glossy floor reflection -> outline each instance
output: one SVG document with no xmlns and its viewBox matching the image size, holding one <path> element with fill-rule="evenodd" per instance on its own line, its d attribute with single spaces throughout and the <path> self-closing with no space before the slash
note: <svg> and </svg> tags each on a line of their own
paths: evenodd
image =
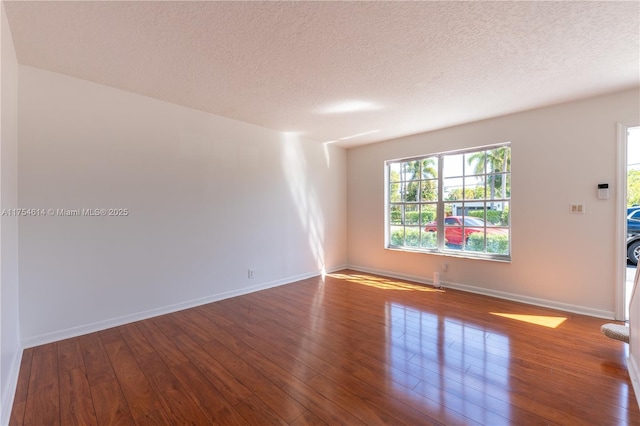
<svg viewBox="0 0 640 426">
<path fill-rule="evenodd" d="M 626 369 L 627 345 L 600 335 L 602 320 L 451 290 L 438 290 L 412 283 L 349 270 L 314 278 L 87 335 L 25 350 L 10 424 L 222 424 L 471 425 L 588 424 L 609 425 L 640 424 L 640 412 Z"/>
<path fill-rule="evenodd" d="M 510 362 L 509 337 L 476 326 L 400 304 L 393 302 L 388 304 L 390 322 L 388 364 L 414 378 L 420 378 L 417 384 L 411 387 L 399 386 L 395 391 L 410 396 L 417 394 L 423 397 L 422 402 L 443 413 L 447 422 L 458 423 L 471 420 L 486 424 L 502 423 L 512 417 L 509 392 Z"/>
<path fill-rule="evenodd" d="M 626 372 L 627 346 L 608 342 L 597 334 L 602 320 L 447 290 L 438 292 L 437 299 L 391 296 L 386 304 L 387 332 L 387 374 L 394 385 L 395 397 L 426 407 L 444 423 L 525 424 L 551 421 L 563 424 L 574 424 L 601 417 L 606 424 L 627 424 L 638 419 L 638 408 Z M 393 290 L 393 280 L 355 273 L 339 275 L 341 279 L 356 283 L 384 282 L 386 291 Z M 616 409 L 603 412 L 592 403 L 594 393 L 601 386 L 614 391 L 613 397 L 604 395 L 603 406 L 617 405 Z M 613 373 L 616 379 L 612 382 L 602 373 L 602 364 L 613 361 L 618 364 L 606 373 Z M 581 359 L 580 347 L 594 358 Z M 591 368 L 599 373 L 583 379 Z M 411 285 L 401 284 L 397 290 L 404 292 Z M 576 334 L 576 327 L 585 327 L 582 335 Z M 598 360 L 598 352 L 607 355 Z M 468 304 L 462 303 L 460 299 L 468 300 Z M 615 349 L 601 348 L 598 344 Z M 595 340 L 585 342 L 584 337 Z"/>
</svg>

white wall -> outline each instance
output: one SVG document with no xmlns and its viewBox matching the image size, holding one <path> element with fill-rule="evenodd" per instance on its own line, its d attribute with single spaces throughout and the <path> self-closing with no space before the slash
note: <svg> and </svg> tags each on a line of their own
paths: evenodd
<svg viewBox="0 0 640 426">
<path fill-rule="evenodd" d="M 51 72 L 19 66 L 19 205 L 23 208 L 51 209 L 128 208 L 128 217 L 26 217 L 20 219 L 20 316 L 23 344 L 30 346 L 141 318 L 318 274 L 323 266 L 330 270 L 346 265 L 346 150 L 298 140 L 295 135 L 280 133 Z M 247 269 L 255 269 L 255 277 L 248 280 Z"/>
<path fill-rule="evenodd" d="M 16 217 L 2 216 L 0 222 L 0 343 L 1 350 L 0 377 L 1 402 L 0 409 L 0 424 L 7 424 L 15 391 L 22 351 L 19 332 L 18 293 L 18 225 Z M 4 9 L 4 4 L 0 4 L 0 100 L 0 209 L 17 208 L 17 102 L 18 68 L 16 56 Z"/>
<path fill-rule="evenodd" d="M 638 89 L 525 112 L 348 150 L 348 253 L 350 267 L 428 281 L 434 271 L 439 271 L 442 263 L 449 263 L 449 271 L 442 279 L 450 286 L 613 319 L 615 309 L 616 263 L 615 254 L 616 204 L 616 122 L 636 123 L 640 114 Z M 385 160 L 491 144 L 507 141 L 512 142 L 512 262 L 504 263 L 384 250 L 384 197 L 383 164 Z M 605 201 L 597 199 L 597 183 L 609 183 L 612 197 Z M 585 203 L 585 215 L 569 214 L 569 204 Z"/>
</svg>

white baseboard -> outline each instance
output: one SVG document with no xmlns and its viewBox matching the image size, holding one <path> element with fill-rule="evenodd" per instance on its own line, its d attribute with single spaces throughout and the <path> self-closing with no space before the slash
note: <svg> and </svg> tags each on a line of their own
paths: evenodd
<svg viewBox="0 0 640 426">
<path fill-rule="evenodd" d="M 131 314 L 53 332 L 30 337 L 22 340 L 22 344 L 24 348 L 28 348 L 83 335 L 134 322 L 199 306 L 217 301 L 287 284 L 321 275 L 321 271 L 316 271 L 269 282 L 262 283 L 249 287 L 245 287 L 241 289 L 216 294 L 175 304 L 165 306 Z M 347 265 L 340 265 L 329 270 L 334 271 L 345 269 Z"/>
<path fill-rule="evenodd" d="M 479 287 L 464 284 L 441 280 L 441 284 L 445 287 L 472 293 L 484 295 L 517 302 L 569 312 L 605 319 L 613 320 L 615 316 L 614 311 L 608 311 L 543 299 L 526 296 Z M 392 271 L 379 270 L 355 265 L 349 265 L 349 269 L 380 275 L 417 282 L 423 284 L 432 285 L 433 281 L 424 277 L 405 274 Z"/>
<path fill-rule="evenodd" d="M 5 386 L 2 390 L 2 397 L 0 409 L 0 425 L 8 425 L 9 423 L 17 386 L 22 358 L 23 349 L 19 348 L 15 354 L 12 361 L 8 377 L 5 383 Z"/>
</svg>

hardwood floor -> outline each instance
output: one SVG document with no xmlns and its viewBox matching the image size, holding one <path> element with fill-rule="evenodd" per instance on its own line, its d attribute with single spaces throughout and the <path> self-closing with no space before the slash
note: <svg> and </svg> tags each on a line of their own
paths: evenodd
<svg viewBox="0 0 640 426">
<path fill-rule="evenodd" d="M 177 425 L 190 424 L 257 425 L 278 424 L 301 425 L 402 425 L 506 425 L 555 424 L 640 425 L 640 412 L 626 368 L 627 345 L 604 337 L 598 330 L 604 320 L 520 304 L 452 290 L 438 291 L 428 287 L 352 271 L 315 278 L 87 335 L 29 349 L 25 349 L 11 419 L 11 425 Z"/>
</svg>

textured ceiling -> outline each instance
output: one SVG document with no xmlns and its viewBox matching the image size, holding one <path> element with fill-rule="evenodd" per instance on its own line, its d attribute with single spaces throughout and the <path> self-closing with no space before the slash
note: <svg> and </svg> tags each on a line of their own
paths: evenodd
<svg viewBox="0 0 640 426">
<path fill-rule="evenodd" d="M 350 147 L 640 85 L 640 2 L 156 2 L 152 1 L 132 2 L 4 2 L 19 63 L 73 76 L 280 131 L 297 132 L 314 140 Z"/>
</svg>

